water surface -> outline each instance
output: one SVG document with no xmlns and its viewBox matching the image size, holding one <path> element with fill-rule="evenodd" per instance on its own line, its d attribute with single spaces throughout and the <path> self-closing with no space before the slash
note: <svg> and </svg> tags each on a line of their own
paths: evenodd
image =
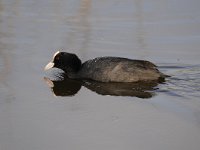
<svg viewBox="0 0 200 150">
<path fill-rule="evenodd" d="M 200 1 L 194 0 L 161 1 L 157 0 L 109 0 L 105 1 L 91 0 L 47 0 L 43 1 L 25 0 L 0 0 L 0 150 L 21 150 L 26 149 L 33 150 L 37 149 L 60 150 L 69 149 L 73 150 L 84 149 L 106 150 L 137 149 L 141 150 L 152 149 L 198 150 L 200 146 L 200 60 L 200 9 L 199 11 Z M 56 96 L 43 78 L 48 76 L 43 69 L 52 56 L 57 50 L 61 50 L 77 54 L 82 61 L 101 56 L 117 56 L 135 59 L 143 59 L 151 61 L 158 65 L 162 72 L 171 76 L 165 83 L 156 85 L 153 89 L 146 90 L 153 95 L 145 99 L 137 96 L 117 96 L 109 94 L 103 95 L 91 90 L 86 86 L 81 86 L 74 96 Z"/>
</svg>

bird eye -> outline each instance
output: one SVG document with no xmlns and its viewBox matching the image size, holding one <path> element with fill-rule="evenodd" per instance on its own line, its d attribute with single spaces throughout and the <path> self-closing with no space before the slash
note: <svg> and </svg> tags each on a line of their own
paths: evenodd
<svg viewBox="0 0 200 150">
<path fill-rule="evenodd" d="M 61 57 L 57 56 L 56 55 L 55 60 L 59 60 L 60 58 Z"/>
</svg>

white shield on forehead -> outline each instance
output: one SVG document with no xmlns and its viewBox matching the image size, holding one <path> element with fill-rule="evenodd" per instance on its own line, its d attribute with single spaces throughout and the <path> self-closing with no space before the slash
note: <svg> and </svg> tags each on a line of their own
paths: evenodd
<svg viewBox="0 0 200 150">
<path fill-rule="evenodd" d="M 53 55 L 53 59 L 54 59 L 56 55 L 60 53 L 60 51 L 58 51 Z"/>
<path fill-rule="evenodd" d="M 48 70 L 54 67 L 54 65 L 53 61 L 56 56 L 56 55 L 60 53 L 60 51 L 57 51 L 53 56 L 53 60 L 46 65 L 44 70 Z"/>
</svg>

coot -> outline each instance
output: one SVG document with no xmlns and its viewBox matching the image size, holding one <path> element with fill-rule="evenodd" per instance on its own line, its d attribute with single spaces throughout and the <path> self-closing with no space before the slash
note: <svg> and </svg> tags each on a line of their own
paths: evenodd
<svg viewBox="0 0 200 150">
<path fill-rule="evenodd" d="M 53 60 L 46 65 L 45 70 L 55 67 L 63 70 L 69 78 L 76 79 L 88 79 L 103 82 L 129 82 L 150 81 L 158 80 L 156 81 L 165 80 L 163 79 L 168 76 L 160 72 L 157 68 L 157 66 L 152 63 L 148 61 L 142 60 L 134 60 L 125 58 L 117 57 L 100 57 L 93 59 L 87 61 L 82 64 L 80 59 L 74 54 L 65 52 L 59 52 L 59 51 L 54 54 L 53 59 Z"/>
</svg>

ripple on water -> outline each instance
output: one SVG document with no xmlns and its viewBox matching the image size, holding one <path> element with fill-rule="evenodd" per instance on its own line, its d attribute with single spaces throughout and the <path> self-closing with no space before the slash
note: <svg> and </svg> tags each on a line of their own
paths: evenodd
<svg viewBox="0 0 200 150">
<path fill-rule="evenodd" d="M 171 65 L 164 65 L 160 66 L 160 70 L 171 76 L 171 77 L 167 79 L 167 81 L 164 85 L 160 85 L 160 87 L 159 92 L 163 92 L 169 95 L 174 96 L 186 98 L 196 98 L 200 97 L 200 65 L 180 65 L 175 64 Z"/>
</svg>

